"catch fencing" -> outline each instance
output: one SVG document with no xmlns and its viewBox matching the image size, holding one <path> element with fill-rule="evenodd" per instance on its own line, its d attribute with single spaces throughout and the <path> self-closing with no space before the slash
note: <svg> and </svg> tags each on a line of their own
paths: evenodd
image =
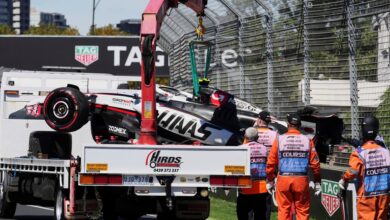
<svg viewBox="0 0 390 220">
<path fill-rule="evenodd" d="M 369 114 L 375 114 L 380 120 L 381 134 L 390 145 L 390 138 L 390 4 L 390 0 L 218 0 L 208 0 L 204 21 L 207 31 L 205 38 L 213 44 L 211 68 L 209 74 L 211 85 L 227 91 L 251 102 L 264 109 L 268 109 L 274 116 L 284 119 L 287 113 L 295 112 L 306 106 L 314 106 L 322 112 L 337 113 L 344 119 L 346 136 L 359 137 L 360 119 Z M 192 91 L 192 84 L 189 48 L 189 42 L 195 38 L 194 30 L 197 25 L 197 18 L 194 12 L 180 4 L 179 8 L 170 10 L 162 26 L 159 44 L 170 56 L 171 85 L 181 89 Z M 199 66 L 204 65 L 204 51 L 200 48 L 197 52 Z"/>
</svg>

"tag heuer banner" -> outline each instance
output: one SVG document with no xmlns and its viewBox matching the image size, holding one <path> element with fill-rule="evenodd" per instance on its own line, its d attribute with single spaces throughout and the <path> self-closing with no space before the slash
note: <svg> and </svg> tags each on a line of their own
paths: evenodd
<svg viewBox="0 0 390 220">
<path fill-rule="evenodd" d="M 75 46 L 75 59 L 86 66 L 88 66 L 93 63 L 99 59 L 99 47 L 97 46 Z"/>
<path fill-rule="evenodd" d="M 323 179 L 321 183 L 321 202 L 323 206 L 326 210 L 330 217 L 331 216 L 340 208 L 340 201 L 336 194 L 338 194 L 340 189 L 339 188 L 338 183 L 333 181 Z"/>
<path fill-rule="evenodd" d="M 92 36 L 0 36 L 0 67 L 15 69 L 39 71 L 45 70 L 54 71 L 65 71 L 95 73 L 107 73 L 117 75 L 125 75 L 140 76 L 140 64 L 142 57 L 140 47 L 140 41 L 138 36 L 130 37 Z M 157 47 L 156 68 L 156 76 L 163 77 L 169 76 L 168 59 L 167 55 L 162 52 L 161 48 Z"/>
</svg>

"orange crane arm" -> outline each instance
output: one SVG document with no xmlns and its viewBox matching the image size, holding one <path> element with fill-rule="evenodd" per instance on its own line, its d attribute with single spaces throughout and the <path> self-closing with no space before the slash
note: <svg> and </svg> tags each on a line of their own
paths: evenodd
<svg viewBox="0 0 390 220">
<path fill-rule="evenodd" d="M 141 76 L 142 80 L 141 85 L 142 106 L 141 123 L 141 130 L 139 140 L 139 144 L 148 144 L 152 145 L 157 144 L 156 138 L 157 124 L 155 89 L 155 70 L 156 48 L 156 43 L 159 37 L 160 30 L 164 17 L 169 9 L 178 7 L 179 2 L 180 3 L 184 4 L 196 12 L 197 15 L 203 15 L 208 0 L 150 0 L 142 16 L 141 31 L 140 37 L 141 41 L 142 62 L 141 63 Z"/>
</svg>

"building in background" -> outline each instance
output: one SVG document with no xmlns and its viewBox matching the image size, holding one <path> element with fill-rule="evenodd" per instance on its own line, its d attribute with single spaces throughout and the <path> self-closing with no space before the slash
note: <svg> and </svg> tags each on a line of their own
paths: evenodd
<svg viewBox="0 0 390 220">
<path fill-rule="evenodd" d="M 40 15 L 41 12 L 35 8 L 33 7 L 31 7 L 30 10 L 30 26 L 37 27 L 39 26 L 40 20 L 41 20 Z"/>
<path fill-rule="evenodd" d="M 68 27 L 66 19 L 64 15 L 59 13 L 49 13 L 41 12 L 40 15 L 40 25 L 53 25 L 62 28 L 66 28 Z"/>
<path fill-rule="evenodd" d="M 30 0 L 0 0 L 0 24 L 4 24 L 9 26 L 13 28 L 18 34 L 23 32 L 28 29 L 30 20 Z"/>
<path fill-rule="evenodd" d="M 12 3 L 12 11 L 13 15 L 12 20 L 12 26 L 14 30 L 15 30 L 17 34 L 20 34 L 29 29 L 30 23 L 30 0 L 13 0 Z"/>
<path fill-rule="evenodd" d="M 128 19 L 124 20 L 121 20 L 119 24 L 116 25 L 117 28 L 122 31 L 128 33 L 132 35 L 138 35 L 140 34 L 141 20 L 139 19 Z"/>
<path fill-rule="evenodd" d="M 0 0 L 0 24 L 5 25 L 12 26 L 12 0 Z"/>
<path fill-rule="evenodd" d="M 66 18 L 63 14 L 57 13 L 42 12 L 38 10 L 35 8 L 31 8 L 30 13 L 30 25 L 33 26 L 37 27 L 41 25 L 52 25 L 56 26 L 60 28 L 66 28 L 68 27 Z"/>
</svg>

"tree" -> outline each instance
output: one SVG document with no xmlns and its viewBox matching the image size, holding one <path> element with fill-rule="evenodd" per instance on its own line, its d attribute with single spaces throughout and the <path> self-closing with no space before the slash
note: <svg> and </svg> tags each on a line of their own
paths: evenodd
<svg viewBox="0 0 390 220">
<path fill-rule="evenodd" d="M 129 35 L 128 33 L 121 31 L 117 28 L 116 28 L 111 24 L 109 24 L 109 25 L 97 28 L 96 27 L 93 34 L 91 29 L 89 35 L 122 35 Z"/>
<path fill-rule="evenodd" d="M 16 33 L 10 26 L 2 24 L 0 24 L 0 35 L 7 35 L 16 34 Z"/>
<path fill-rule="evenodd" d="M 390 136 L 389 132 L 390 128 L 390 117 L 389 119 L 390 111 L 390 107 L 389 109 L 390 101 L 390 89 L 387 89 L 385 93 L 380 98 L 382 102 L 381 103 L 378 107 L 375 113 L 375 116 L 379 119 L 380 123 L 380 132 L 379 130 L 380 135 L 382 135 L 384 139 L 386 144 L 389 145 L 390 143 Z"/>
<path fill-rule="evenodd" d="M 42 25 L 38 27 L 31 27 L 23 34 L 30 35 L 80 35 L 78 30 L 75 28 L 68 27 L 66 28 L 61 28 L 54 25 Z"/>
</svg>

